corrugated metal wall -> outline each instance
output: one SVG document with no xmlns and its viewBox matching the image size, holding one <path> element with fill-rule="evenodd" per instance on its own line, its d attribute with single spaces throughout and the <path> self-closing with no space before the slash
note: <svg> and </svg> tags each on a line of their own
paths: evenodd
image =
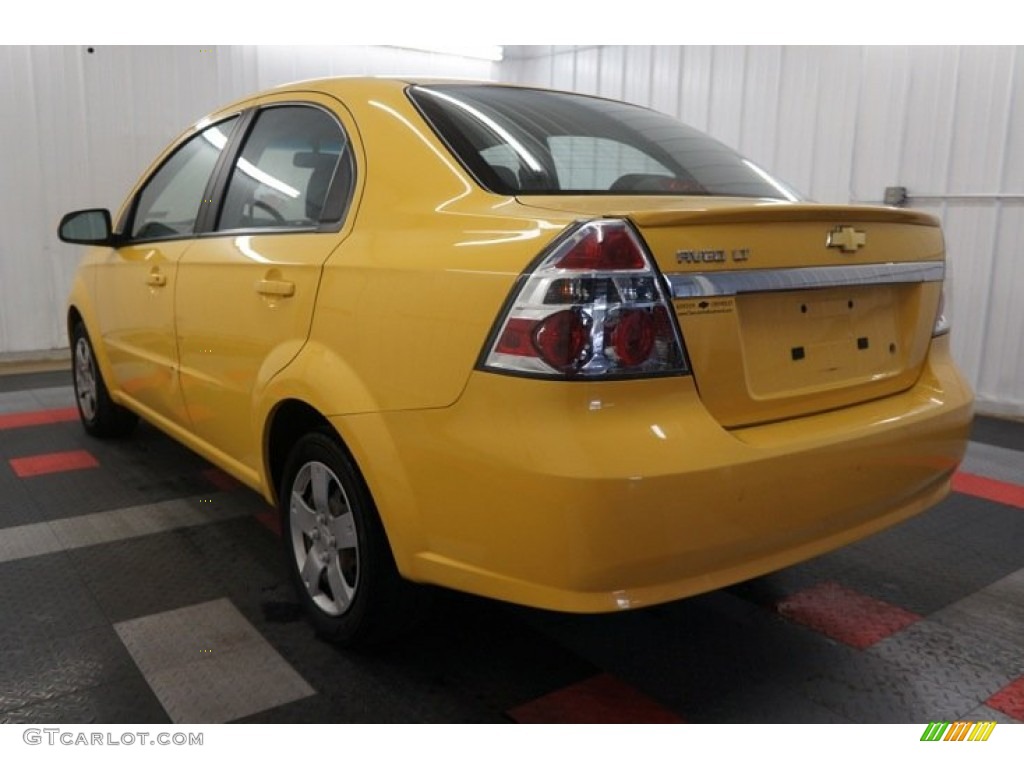
<svg viewBox="0 0 1024 768">
<path fill-rule="evenodd" d="M 39 352 L 67 346 L 62 308 L 81 250 L 59 242 L 54 234 L 61 214 L 85 206 L 118 209 L 126 192 L 161 149 L 195 120 L 219 106 L 257 90 L 290 81 L 334 74 L 428 74 L 474 78 L 493 78 L 495 65 L 488 61 L 385 46 L 286 47 L 264 46 L 214 47 L 96 47 L 91 54 L 86 47 L 0 47 L 0 358 L 32 358 Z"/>
<path fill-rule="evenodd" d="M 23 355 L 66 345 L 60 311 L 77 261 L 77 249 L 58 243 L 53 232 L 62 212 L 86 206 L 118 207 L 123 194 L 156 153 L 195 118 L 232 99 L 281 82 L 328 74 L 409 73 L 500 79 L 560 87 L 646 103 L 711 133 L 822 202 L 881 201 L 885 186 L 906 185 L 915 205 L 943 218 L 953 277 L 954 351 L 986 411 L 1024 416 L 1024 279 L 1024 263 L 1016 256 L 1024 231 L 1024 47 L 826 47 L 508 46 L 501 64 L 389 47 L 99 47 L 91 54 L 84 48 L 0 47 L 0 337 L 0 356 Z"/>
<path fill-rule="evenodd" d="M 828 47 L 508 46 L 500 70 L 502 79 L 593 93 L 650 105 L 716 136 L 815 199 L 827 202 L 881 202 L 886 186 L 907 186 L 912 206 L 937 214 L 944 224 L 953 283 L 952 302 L 954 355 L 977 390 L 979 410 L 1024 417 L 1024 261 L 1019 254 L 1024 241 L 1024 47 Z"/>
</svg>

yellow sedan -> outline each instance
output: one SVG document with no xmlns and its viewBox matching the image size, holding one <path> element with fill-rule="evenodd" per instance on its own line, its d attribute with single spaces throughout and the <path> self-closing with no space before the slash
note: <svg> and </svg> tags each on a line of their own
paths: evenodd
<svg viewBox="0 0 1024 768">
<path fill-rule="evenodd" d="M 115 215 L 98 208 L 66 215 L 59 226 L 62 240 L 90 245 L 74 281 L 67 317 L 82 424 L 95 436 L 125 435 L 141 416 L 253 488 L 281 510 L 284 546 L 296 587 L 319 633 L 345 644 L 371 644 L 402 631 L 423 604 L 421 584 L 441 585 L 516 603 L 571 612 L 607 612 L 674 600 L 763 574 L 857 540 L 921 511 L 944 497 L 966 444 L 973 398 L 950 358 L 942 299 L 945 268 L 942 232 L 933 217 L 902 209 L 816 205 L 720 143 L 664 115 L 624 103 L 561 92 L 488 84 L 352 78 L 287 85 L 231 105 L 197 122 L 156 160 Z"/>
</svg>

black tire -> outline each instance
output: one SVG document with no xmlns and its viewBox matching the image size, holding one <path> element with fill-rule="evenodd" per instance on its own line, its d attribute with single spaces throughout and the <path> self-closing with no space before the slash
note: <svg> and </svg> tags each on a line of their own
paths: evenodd
<svg viewBox="0 0 1024 768">
<path fill-rule="evenodd" d="M 287 460 L 279 496 L 279 507 L 282 518 L 282 539 L 290 574 L 297 594 L 320 637 L 349 648 L 367 648 L 392 641 L 411 629 L 423 612 L 424 590 L 403 579 L 398 572 L 387 538 L 371 497 L 356 467 L 331 434 L 312 431 L 297 442 Z"/>
<path fill-rule="evenodd" d="M 83 322 L 77 321 L 73 327 L 71 336 L 72 354 L 72 371 L 76 400 L 82 425 L 88 434 L 101 438 L 112 438 L 128 436 L 138 424 L 138 415 L 112 402 L 96 361 L 94 350 Z"/>
</svg>

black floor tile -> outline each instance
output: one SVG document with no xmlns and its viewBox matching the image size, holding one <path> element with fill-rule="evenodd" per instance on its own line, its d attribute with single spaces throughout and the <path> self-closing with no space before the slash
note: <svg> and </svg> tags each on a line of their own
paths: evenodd
<svg viewBox="0 0 1024 768">
<path fill-rule="evenodd" d="M 27 494 L 32 499 L 36 520 L 52 520 L 211 492 L 212 486 L 202 473 L 211 466 L 198 456 L 150 427 L 142 425 L 133 439 L 110 441 L 97 440 L 86 435 L 77 423 L 65 423 L 26 429 L 9 430 L 0 444 L 0 494 L 9 489 L 14 494 Z M 99 466 L 18 479 L 6 459 L 50 453 L 86 450 L 98 461 Z M 24 516 L 10 514 L 9 519 L 23 520 Z M 7 502 L 0 506 L 0 514 L 11 505 Z"/>
<path fill-rule="evenodd" d="M 319 695 L 246 718 L 247 722 L 507 722 L 506 710 L 597 673 L 597 669 L 552 639 L 524 624 L 499 604 L 439 591 L 425 620 L 409 638 L 373 652 L 350 652 L 317 639 L 304 618 L 295 614 L 292 621 L 269 621 L 258 616 L 248 616 L 289 663 L 316 689 Z M 273 597 L 279 601 L 291 594 L 286 591 Z"/>
<path fill-rule="evenodd" d="M 932 720 L 957 720 L 958 714 L 976 706 L 977 701 L 934 681 L 909 677 L 899 666 L 875 657 L 860 655 L 852 651 L 841 665 L 817 670 L 798 686 L 799 692 L 816 703 L 833 711 L 852 722 L 871 723 L 928 722 Z"/>
<path fill-rule="evenodd" d="M 856 543 L 794 567 L 730 588 L 732 592 L 765 606 L 771 605 L 784 597 L 821 581 L 830 580 L 919 614 L 927 615 L 976 591 L 1024 566 L 1024 515 L 1021 510 L 963 494 L 952 494 L 949 498 L 922 514 L 900 525 Z"/>
<path fill-rule="evenodd" d="M 0 564 L 0 651 L 39 646 L 50 639 L 109 625 L 109 618 L 75 569 L 68 555 L 62 552 L 49 554 Z"/>
<path fill-rule="evenodd" d="M 1019 451 L 1024 451 L 1024 422 L 983 416 L 976 416 L 972 428 L 971 439 L 977 441 Z"/>
<path fill-rule="evenodd" d="M 174 531 L 73 550 L 68 553 L 80 578 L 111 622 L 117 622 L 223 597 L 221 585 L 211 578 L 210 565 L 197 551 L 187 530 Z"/>
<path fill-rule="evenodd" d="M 136 674 L 120 678 L 115 678 L 94 687 L 84 688 L 44 699 L 35 699 L 23 706 L 0 712 L 0 723 L 51 724 L 150 724 L 168 724 L 170 720 L 142 675 Z"/>
<path fill-rule="evenodd" d="M 35 373 L 5 374 L 0 376 L 0 392 L 10 392 L 72 385 L 72 377 L 70 369 L 64 370 Z"/>
<path fill-rule="evenodd" d="M 4 664 L 0 668 L 0 712 L 28 708 L 40 702 L 48 702 L 66 695 L 106 684 L 111 681 L 133 676 L 141 677 L 130 656 L 111 626 L 106 625 L 51 638 L 31 641 L 16 649 L 1 651 Z"/>
<path fill-rule="evenodd" d="M 9 469 L 0 464 L 0 529 L 37 523 L 47 519 L 46 515 L 42 513 L 37 505 L 36 499 L 24 482 L 13 476 Z"/>
<path fill-rule="evenodd" d="M 1018 640 L 1024 636 L 1024 625 L 1018 628 L 1017 642 L 988 642 L 965 631 L 964 627 L 953 627 L 939 621 L 925 620 L 879 642 L 869 650 L 868 654 L 890 661 L 906 671 L 906 678 L 916 685 L 922 681 L 945 687 L 975 702 L 983 701 L 1024 673 L 1024 657 Z M 966 715 L 966 710 L 954 714 L 961 718 Z"/>
</svg>

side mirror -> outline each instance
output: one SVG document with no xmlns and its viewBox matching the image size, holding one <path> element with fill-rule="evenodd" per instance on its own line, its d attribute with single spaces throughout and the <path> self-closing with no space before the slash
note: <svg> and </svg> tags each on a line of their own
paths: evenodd
<svg viewBox="0 0 1024 768">
<path fill-rule="evenodd" d="M 107 246 L 112 246 L 116 245 L 116 239 L 112 231 L 111 217 L 108 209 L 88 209 L 68 213 L 61 219 L 58 229 L 58 235 L 61 241 L 76 244 Z"/>
</svg>

